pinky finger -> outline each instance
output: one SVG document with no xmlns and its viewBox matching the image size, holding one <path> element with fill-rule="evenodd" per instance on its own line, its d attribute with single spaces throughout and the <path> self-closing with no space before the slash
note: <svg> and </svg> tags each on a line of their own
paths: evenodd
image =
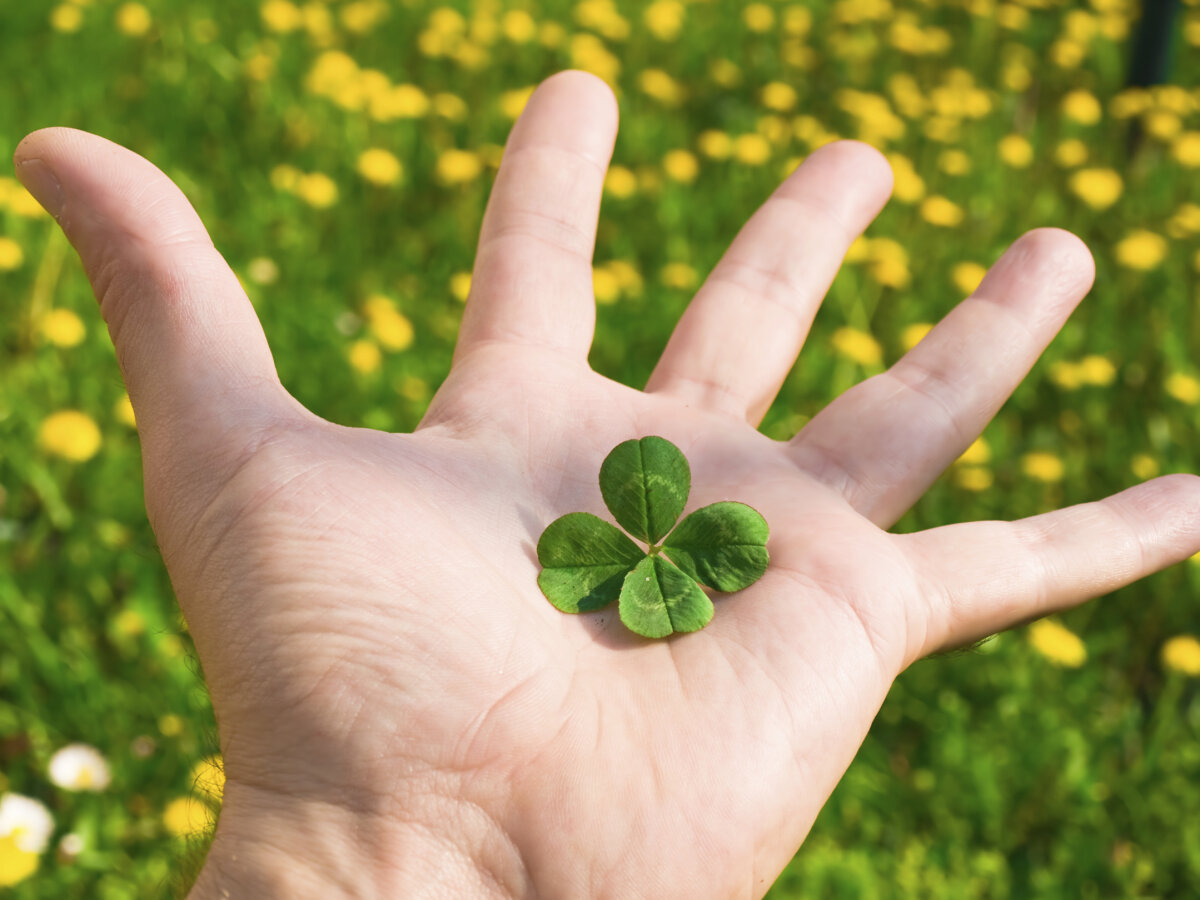
<svg viewBox="0 0 1200 900">
<path fill-rule="evenodd" d="M 1169 475 L 1138 485 L 1100 501 L 1082 504 L 1013 522 L 984 521 L 952 525 L 896 537 L 908 551 L 927 601 L 912 622 L 919 626 L 910 631 L 910 659 L 963 644 L 1004 629 L 1098 597 L 1180 561 L 1200 550 L 1200 476 Z"/>
</svg>

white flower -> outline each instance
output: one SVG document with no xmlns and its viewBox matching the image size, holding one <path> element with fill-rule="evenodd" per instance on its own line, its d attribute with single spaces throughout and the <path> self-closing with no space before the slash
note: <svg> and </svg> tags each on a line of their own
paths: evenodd
<svg viewBox="0 0 1200 900">
<path fill-rule="evenodd" d="M 49 777 L 52 782 L 61 788 L 72 791 L 102 791 L 109 785 L 111 778 L 109 767 L 103 756 L 93 747 L 83 744 L 71 744 L 60 749 L 52 757 L 49 764 Z"/>
<path fill-rule="evenodd" d="M 46 847 L 54 828 L 53 818 L 46 806 L 39 801 L 23 795 L 11 793 L 0 796 L 0 837 L 13 836 L 17 848 L 27 853 L 40 854 Z"/>
<path fill-rule="evenodd" d="M 60 840 L 58 847 L 60 854 L 70 859 L 79 855 L 83 850 L 85 845 L 82 837 L 73 832 L 64 835 Z"/>
</svg>

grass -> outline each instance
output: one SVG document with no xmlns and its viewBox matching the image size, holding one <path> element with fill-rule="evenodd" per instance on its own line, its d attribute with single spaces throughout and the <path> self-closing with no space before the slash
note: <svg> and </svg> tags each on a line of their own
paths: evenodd
<svg viewBox="0 0 1200 900">
<path fill-rule="evenodd" d="M 988 266 L 1026 229 L 1053 224 L 1080 234 L 1097 258 L 1096 287 L 985 434 L 987 449 L 956 465 L 897 526 L 900 531 L 977 518 L 1014 518 L 1108 494 L 1154 474 L 1196 469 L 1200 160 L 1200 91 L 1123 91 L 1132 3 L 857 0 L 811 4 L 451 3 L 439 9 L 421 0 L 248 5 L 189 2 L 134 4 L 97 1 L 6 8 L 0 50 L 13 82 L 0 96 L 0 156 L 36 127 L 63 123 L 102 134 L 152 159 L 184 188 L 256 304 L 286 387 L 312 411 L 342 424 L 410 430 L 448 368 L 478 226 L 496 160 L 523 91 L 562 67 L 590 68 L 617 86 L 623 117 L 595 255 L 599 312 L 592 362 L 603 374 L 640 386 L 690 295 L 743 221 L 798 161 L 833 136 L 864 138 L 890 155 L 898 192 L 852 253 L 762 430 L 785 439 L 839 392 L 902 354 L 917 325 L 936 321 L 971 289 L 971 266 Z M 31 211 L 14 182 L 0 184 L 0 630 L 0 789 L 36 797 L 50 807 L 57 829 L 36 873 L 13 887 L 12 897 L 143 897 L 186 881 L 185 844 L 163 812 L 194 789 L 194 766 L 217 748 L 211 708 L 143 510 L 137 432 L 118 413 L 125 394 L 110 343 L 79 265 L 50 220 Z M 856 760 L 771 897 L 1183 897 L 1200 876 L 1200 704 L 1194 679 L 1162 662 L 1167 640 L 1195 632 L 1200 567 L 1186 563 L 1057 619 L 1072 635 L 1035 644 L 1028 628 L 1000 635 L 971 650 L 920 662 L 900 678 Z M 114 774 L 104 793 L 66 792 L 47 781 L 49 755 L 75 740 L 99 747 Z M 95 453 L 77 461 L 49 452 L 39 434 L 50 415 L 78 409 L 100 429 Z M 391 298 L 416 336 L 406 350 L 381 349 L 363 308 L 375 292 Z M 1186 5 L 1177 31 L 1173 83 L 1196 84 L 1200 10 Z M 355 168 L 368 148 L 387 148 L 404 168 L 396 184 L 372 185 Z M 1097 186 L 1076 173 L 1096 168 L 1118 173 L 1122 190 L 1111 206 L 1093 208 Z M 47 324 L 50 310 L 74 312 L 85 334 L 71 345 L 71 323 Z M 417 86 L 387 105 L 370 99 L 381 84 Z M 84 839 L 72 859 L 54 849 L 68 831 Z M 337 200 L 322 203 L 315 172 L 330 178 Z M 1134 121 L 1145 138 L 1128 150 Z"/>
</svg>

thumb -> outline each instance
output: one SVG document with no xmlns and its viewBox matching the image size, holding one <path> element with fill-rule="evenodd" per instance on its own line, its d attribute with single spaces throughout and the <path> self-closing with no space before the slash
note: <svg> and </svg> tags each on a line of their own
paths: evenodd
<svg viewBox="0 0 1200 900">
<path fill-rule="evenodd" d="M 181 191 L 155 166 L 127 149 L 94 135 L 68 128 L 48 128 L 30 134 L 18 145 L 14 159 L 19 180 L 57 220 L 80 257 L 107 325 L 136 416 L 143 450 L 148 508 L 157 489 L 216 487 L 274 421 L 302 409 L 281 386 L 261 325 L 236 277 L 217 251 L 197 215 Z"/>
</svg>

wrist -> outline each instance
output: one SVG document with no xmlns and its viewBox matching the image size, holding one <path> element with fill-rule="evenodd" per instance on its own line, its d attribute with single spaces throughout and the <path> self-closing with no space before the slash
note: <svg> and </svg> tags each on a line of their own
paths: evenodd
<svg viewBox="0 0 1200 900">
<path fill-rule="evenodd" d="M 335 900 L 340 897 L 368 898 L 423 897 L 510 898 L 534 894 L 519 853 L 491 818 L 470 802 L 440 799 L 423 801 L 419 810 L 362 813 L 342 804 L 309 797 L 286 796 L 244 785 L 228 785 L 212 846 L 187 900 L 223 900 L 243 897 Z"/>
</svg>

